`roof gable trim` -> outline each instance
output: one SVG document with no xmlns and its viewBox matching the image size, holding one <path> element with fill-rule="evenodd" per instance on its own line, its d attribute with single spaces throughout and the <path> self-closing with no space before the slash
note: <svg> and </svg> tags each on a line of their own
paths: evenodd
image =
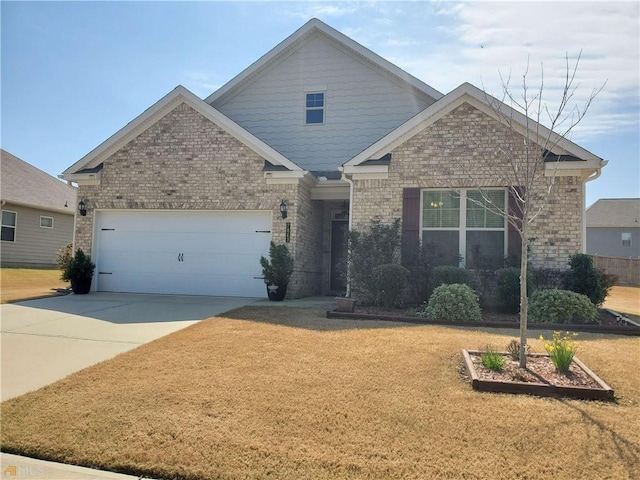
<svg viewBox="0 0 640 480">
<path fill-rule="evenodd" d="M 269 146 L 182 86 L 178 86 L 168 94 L 70 167 L 65 170 L 61 177 L 73 181 L 73 175 L 81 172 L 97 168 L 107 157 L 114 153 L 173 110 L 180 104 L 184 103 L 195 110 L 273 164 L 283 166 L 290 170 L 303 171 L 300 167 Z"/>
</svg>

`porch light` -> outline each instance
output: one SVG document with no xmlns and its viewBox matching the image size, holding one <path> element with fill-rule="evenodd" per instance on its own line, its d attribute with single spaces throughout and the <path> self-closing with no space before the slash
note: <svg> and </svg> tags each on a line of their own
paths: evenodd
<svg viewBox="0 0 640 480">
<path fill-rule="evenodd" d="M 87 211 L 85 202 L 82 200 L 81 199 L 78 205 L 78 209 L 81 216 L 86 216 Z"/>
<path fill-rule="evenodd" d="M 282 219 L 286 219 L 288 215 L 287 210 L 287 204 L 285 200 L 283 199 L 280 204 L 280 211 L 282 218 Z"/>
</svg>

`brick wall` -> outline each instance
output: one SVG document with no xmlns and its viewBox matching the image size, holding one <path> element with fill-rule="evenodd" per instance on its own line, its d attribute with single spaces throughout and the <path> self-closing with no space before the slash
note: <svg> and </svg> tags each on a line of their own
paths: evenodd
<svg viewBox="0 0 640 480">
<path fill-rule="evenodd" d="M 80 186 L 78 196 L 87 202 L 87 216 L 77 218 L 75 242 L 77 247 L 91 252 L 94 209 L 167 209 L 190 210 L 273 210 L 272 239 L 277 243 L 285 243 L 285 221 L 281 219 L 279 206 L 282 199 L 288 199 L 290 216 L 287 220 L 292 221 L 290 249 L 302 258 L 295 261 L 306 271 L 314 271 L 314 259 L 301 253 L 307 245 L 313 246 L 313 214 L 308 193 L 300 192 L 297 184 L 267 185 L 262 172 L 264 160 L 246 146 L 185 104 L 181 104 L 125 146 L 105 160 L 100 185 Z M 290 289 L 293 296 L 309 291 L 311 282 L 298 272 Z M 297 211 L 303 212 L 300 225 L 296 220 Z"/>
<path fill-rule="evenodd" d="M 389 178 L 384 180 L 354 180 L 354 228 L 362 228 L 369 224 L 370 219 L 378 219 L 386 223 L 402 217 L 402 188 L 449 188 L 500 187 L 519 184 L 514 179 L 512 168 L 503 161 L 498 153 L 498 147 L 508 152 L 515 161 L 524 162 L 525 156 L 522 137 L 514 133 L 489 116 L 468 104 L 463 104 L 392 151 L 392 159 L 389 169 Z M 575 177 L 556 177 L 552 194 L 544 211 L 532 224 L 531 236 L 536 238 L 532 245 L 531 259 L 534 266 L 565 267 L 569 254 L 582 251 L 582 235 L 581 224 L 583 203 L 581 180 Z M 542 178 L 538 184 L 539 193 L 545 190 L 548 179 Z"/>
</svg>

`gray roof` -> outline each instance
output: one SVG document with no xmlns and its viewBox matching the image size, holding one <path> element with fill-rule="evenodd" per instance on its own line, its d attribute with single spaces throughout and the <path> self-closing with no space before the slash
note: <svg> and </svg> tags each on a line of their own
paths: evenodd
<svg viewBox="0 0 640 480">
<path fill-rule="evenodd" d="M 640 228 L 640 198 L 628 198 L 624 199 L 599 199 L 586 210 L 586 221 L 587 227 L 613 227 Z"/>
<path fill-rule="evenodd" d="M 0 150 L 0 197 L 2 201 L 63 213 L 74 214 L 76 206 L 76 188 L 71 186 L 40 170 L 26 162 L 3 150 Z"/>
</svg>

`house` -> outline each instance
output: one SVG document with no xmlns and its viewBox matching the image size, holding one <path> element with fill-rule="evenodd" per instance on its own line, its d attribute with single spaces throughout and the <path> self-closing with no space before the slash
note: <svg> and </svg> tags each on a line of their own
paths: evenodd
<svg viewBox="0 0 640 480">
<path fill-rule="evenodd" d="M 468 253 L 479 247 L 500 258 L 519 251 L 519 243 L 505 222 L 487 217 L 485 209 L 473 211 L 462 198 L 476 193 L 464 167 L 451 160 L 462 155 L 478 162 L 482 183 L 505 207 L 510 201 L 504 184 L 495 184 L 495 174 L 482 169 L 482 159 L 495 154 L 495 141 L 507 139 L 517 153 L 523 142 L 497 118 L 483 91 L 467 83 L 444 95 L 316 18 L 311 20 L 205 100 L 179 86 L 66 170 L 61 177 L 79 184 L 79 195 L 87 207 L 86 216 L 77 216 L 75 244 L 91 253 L 98 266 L 93 288 L 103 291 L 146 292 L 212 295 L 265 296 L 258 258 L 267 253 L 270 240 L 287 245 L 295 258 L 295 271 L 288 292 L 289 298 L 340 292 L 345 288 L 338 266 L 345 255 L 344 232 L 368 226 L 373 219 L 387 223 L 401 217 L 406 263 L 417 241 L 446 244 L 456 250 L 469 267 Z M 606 162 L 573 143 L 562 140 L 555 155 L 553 207 L 531 225 L 536 241 L 530 249 L 535 264 L 565 267 L 568 254 L 584 251 L 584 183 L 597 176 Z M 521 128 L 534 128 L 521 114 L 511 112 Z M 468 215 L 484 219 L 470 227 L 460 221 Z M 443 139 L 454 141 L 447 153 L 437 145 Z M 458 197 L 451 196 L 451 184 L 458 188 Z"/>
<path fill-rule="evenodd" d="M 56 252 L 73 240 L 75 207 L 76 203 L 76 189 L 36 168 L 4 150 L 0 150 L 1 155 L 0 170 L 2 214 L 1 239 L 0 247 L 2 267 L 19 267 L 50 268 L 56 266 Z"/>
<path fill-rule="evenodd" d="M 640 258 L 640 198 L 630 198 L 626 199 L 599 199 L 586 210 L 586 246 L 588 254 L 601 256 L 635 258 Z"/>
</svg>

